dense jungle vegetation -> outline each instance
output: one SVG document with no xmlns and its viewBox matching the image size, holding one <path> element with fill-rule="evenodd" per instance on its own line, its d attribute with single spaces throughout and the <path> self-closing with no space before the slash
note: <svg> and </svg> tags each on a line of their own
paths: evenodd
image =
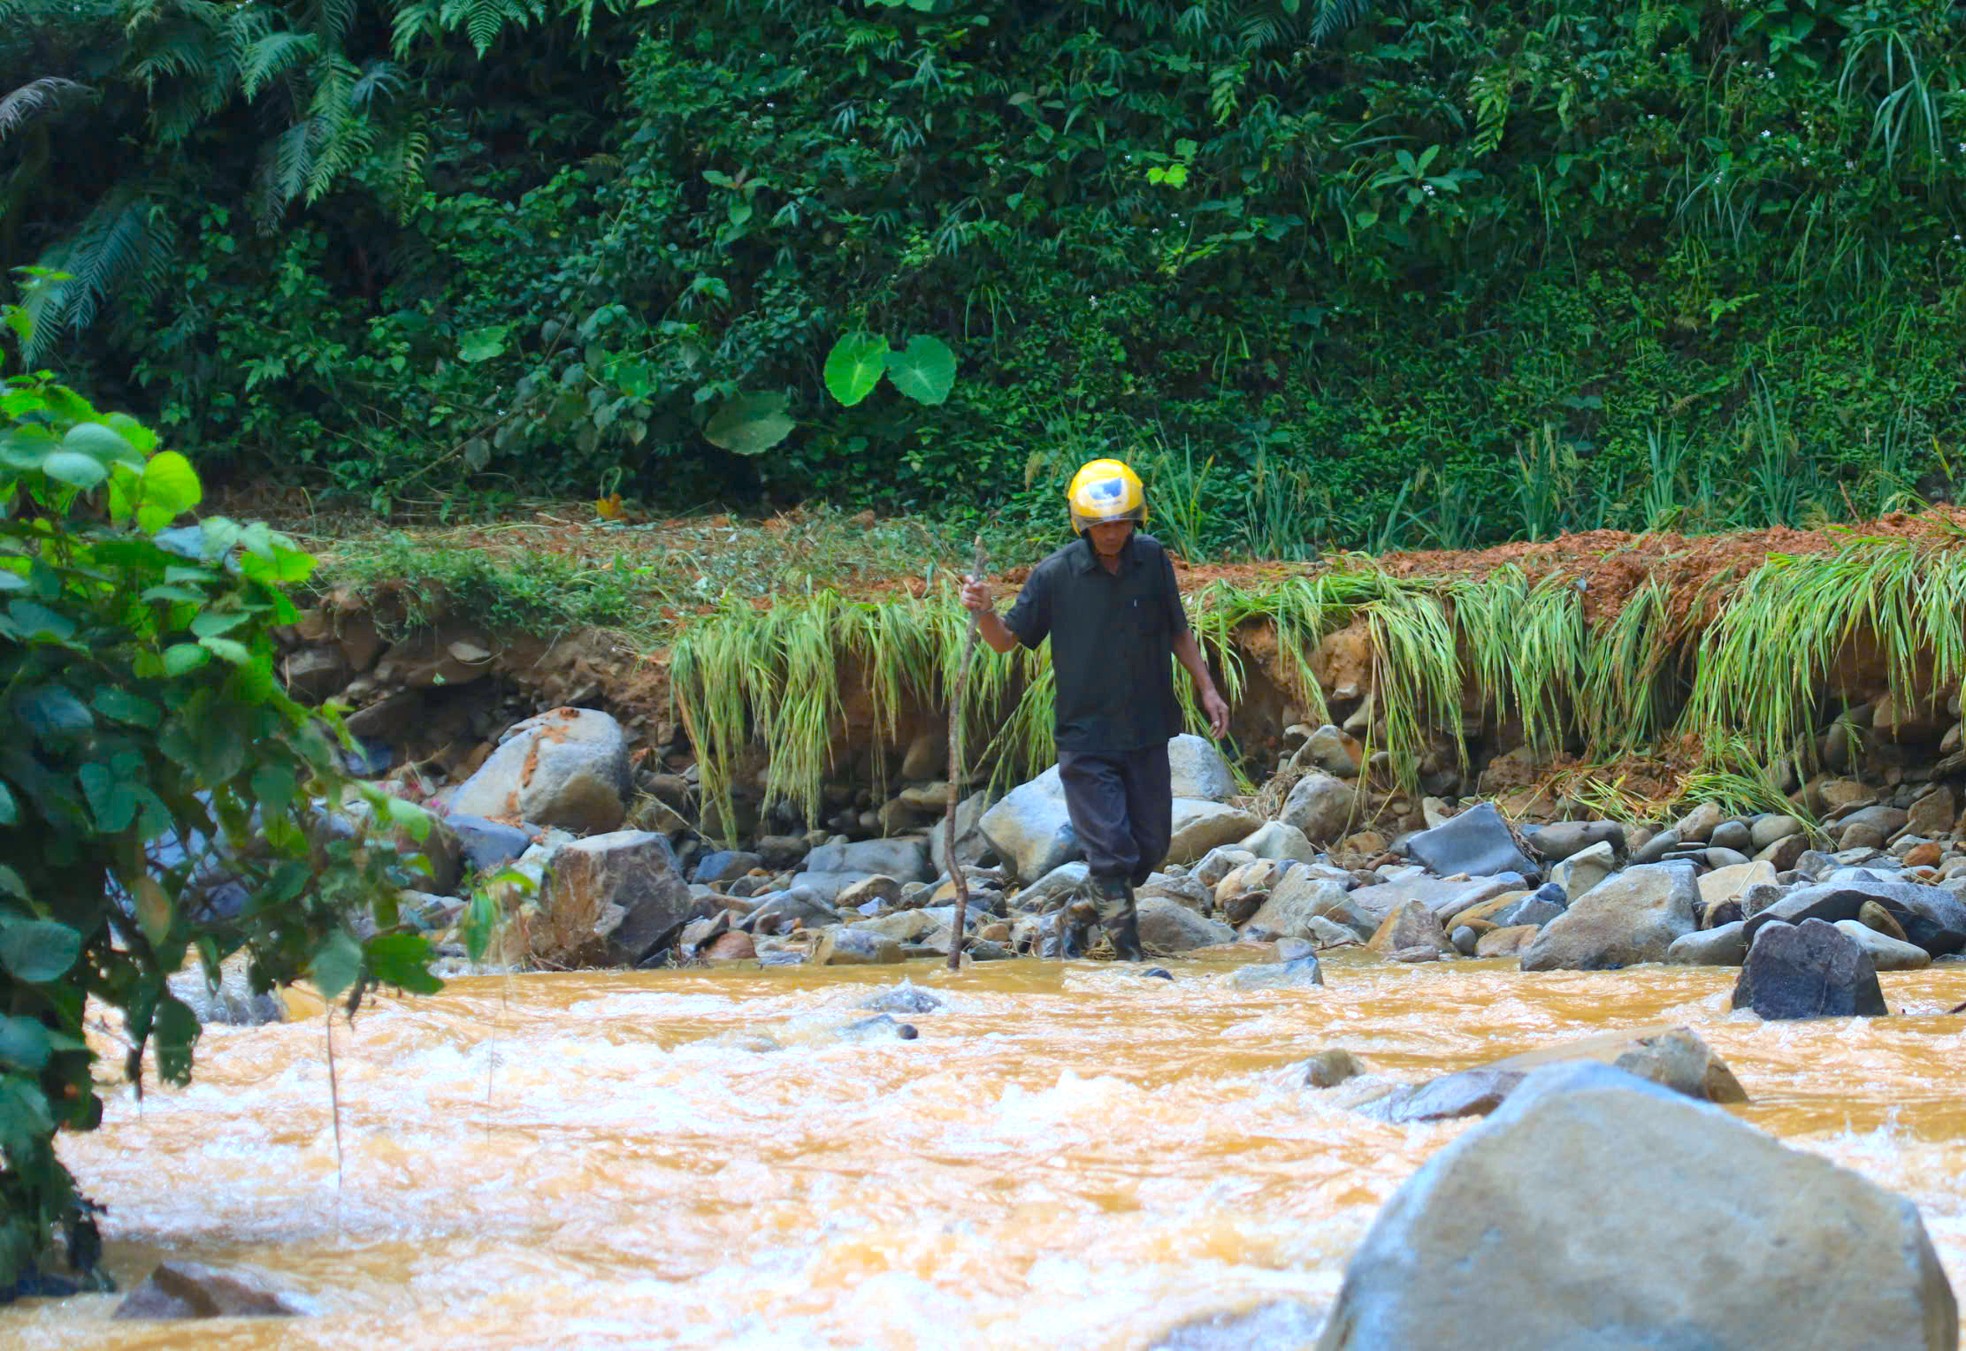
<svg viewBox="0 0 1966 1351">
<path fill-rule="evenodd" d="M 1127 453 L 1156 471 L 1157 527 L 1189 548 L 1295 556 L 1320 545 L 1467 544 L 1597 525 L 1697 528 L 1852 517 L 1948 490 L 1962 430 L 1966 11 L 1944 0 L 1738 0 L 1730 4 L 1308 0 L 1102 0 L 1066 5 L 917 0 L 776 0 L 750 5 L 638 0 L 0 0 L 0 260 L 66 275 L 32 291 L 36 360 L 101 402 L 138 411 L 212 478 L 342 490 L 383 510 L 470 511 L 521 496 L 624 494 L 662 508 L 808 497 L 947 515 L 987 508 L 1053 521 L 1061 476 L 1091 453 Z M 844 334 L 945 342 L 959 366 L 946 402 L 919 402 L 884 384 L 848 407 L 828 393 L 826 360 Z"/>
</svg>

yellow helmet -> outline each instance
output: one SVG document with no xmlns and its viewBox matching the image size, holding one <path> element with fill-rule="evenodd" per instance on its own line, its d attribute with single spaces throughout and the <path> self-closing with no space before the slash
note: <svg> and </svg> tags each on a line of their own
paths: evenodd
<svg viewBox="0 0 1966 1351">
<path fill-rule="evenodd" d="M 1120 520 L 1131 520 L 1143 526 L 1148 518 L 1143 486 L 1137 474 L 1124 462 L 1113 459 L 1098 459 L 1085 464 L 1075 474 L 1067 492 L 1072 529 L 1079 534 L 1088 526 Z"/>
</svg>

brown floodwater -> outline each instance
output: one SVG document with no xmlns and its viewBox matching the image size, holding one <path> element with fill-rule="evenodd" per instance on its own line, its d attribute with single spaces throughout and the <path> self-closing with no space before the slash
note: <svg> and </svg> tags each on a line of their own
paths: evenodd
<svg viewBox="0 0 1966 1351">
<path fill-rule="evenodd" d="M 1676 968 L 1527 975 L 1497 961 L 1385 966 L 1339 954 L 1322 990 L 1242 992 L 1224 983 L 1225 966 L 1174 963 L 1172 984 L 1106 965 L 1005 962 L 950 976 L 933 967 L 586 973 L 458 980 L 436 998 L 381 1000 L 333 1032 L 342 1111 L 338 1163 L 322 1020 L 206 1032 L 193 1087 L 115 1097 L 100 1132 L 61 1143 L 84 1190 L 106 1206 L 107 1267 L 127 1289 L 161 1256 L 262 1266 L 313 1306 L 307 1319 L 182 1325 L 109 1322 L 115 1295 L 31 1302 L 0 1312 L 0 1343 L 27 1347 L 606 1346 L 1145 1347 L 1183 1321 L 1281 1302 L 1323 1310 L 1380 1203 L 1466 1123 L 1398 1128 L 1346 1111 L 1300 1085 L 1293 1066 L 1315 1050 L 1342 1045 L 1395 1074 L 1442 1071 L 1612 1028 L 1688 1023 L 1729 1062 L 1754 1099 L 1742 1117 L 1916 1200 L 1957 1291 L 1966 1289 L 1966 1022 L 1942 1011 L 1966 998 L 1966 963 L 1881 978 L 1896 1018 L 1765 1024 L 1726 1008 L 1733 971 Z M 947 1000 L 910 1042 L 843 1044 L 835 1034 L 863 998 L 907 974 Z M 1256 1344 L 1301 1344 L 1307 1320 L 1276 1318 Z"/>
</svg>

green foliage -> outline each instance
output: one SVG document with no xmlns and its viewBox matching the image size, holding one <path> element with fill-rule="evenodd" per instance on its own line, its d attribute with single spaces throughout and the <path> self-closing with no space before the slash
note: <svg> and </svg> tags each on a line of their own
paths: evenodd
<svg viewBox="0 0 1966 1351">
<path fill-rule="evenodd" d="M 1212 513 L 1195 545 L 1210 552 L 1455 543 L 1676 518 L 1690 528 L 1867 514 L 1886 493 L 1946 492 L 1966 419 L 1961 343 L 1966 37 L 1946 0 L 1759 0 L 1725 11 L 1425 0 L 1394 12 L 1349 0 L 959 7 L 813 0 L 714 9 L 587 0 L 393 0 L 372 9 L 284 0 L 18 0 L 0 61 L 0 261 L 46 260 L 75 275 L 42 306 L 73 376 L 131 390 L 195 459 L 340 488 L 383 507 L 494 506 L 524 492 L 586 497 L 611 473 L 628 495 L 683 506 L 766 494 L 1056 519 L 1054 494 L 1081 452 L 1191 445 L 1211 470 Z M 840 354 L 841 333 L 923 335 L 874 371 L 871 338 Z M 952 385 L 942 348 L 962 351 L 964 378 Z M 883 374 L 909 399 L 868 397 Z"/>
<path fill-rule="evenodd" d="M 0 377 L 0 859 L 0 1249 L 0 1292 L 10 1292 L 46 1259 L 57 1231 L 73 1268 L 92 1271 L 99 1251 L 91 1211 L 52 1149 L 56 1130 L 94 1128 L 103 1110 L 82 1025 L 89 1000 L 123 1013 L 129 1048 L 123 1072 L 140 1086 L 147 1051 L 162 1079 L 180 1084 L 190 1077 L 199 1020 L 165 983 L 193 954 L 213 981 L 224 958 L 244 949 L 256 989 L 310 975 L 329 998 L 382 981 L 414 991 L 433 988 L 426 941 L 398 930 L 393 852 L 327 816 L 316 799 L 339 803 L 344 788 L 333 730 L 285 696 L 275 675 L 272 629 L 297 618 L 286 589 L 309 578 L 313 560 L 266 527 L 213 516 L 178 525 L 203 497 L 192 465 L 133 418 L 99 411 L 45 372 Z M 371 794 L 374 813 L 415 836 L 429 827 L 420 810 Z M 0 318 L 21 334 L 24 311 L 7 306 Z"/>
</svg>

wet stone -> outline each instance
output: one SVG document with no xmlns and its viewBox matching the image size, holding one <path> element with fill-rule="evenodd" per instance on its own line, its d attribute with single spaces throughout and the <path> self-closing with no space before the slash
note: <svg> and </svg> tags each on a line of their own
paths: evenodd
<svg viewBox="0 0 1966 1351">
<path fill-rule="evenodd" d="M 919 1015 L 940 1009 L 943 1005 L 943 999 L 905 979 L 901 984 L 873 995 L 861 1002 L 860 1008 L 882 1013 Z"/>
<path fill-rule="evenodd" d="M 1304 1086 L 1322 1089 L 1331 1088 L 1366 1073 L 1366 1066 L 1351 1052 L 1340 1047 L 1316 1053 L 1305 1064 Z"/>
<path fill-rule="evenodd" d="M 1762 926 L 1755 934 L 1731 1000 L 1734 1009 L 1748 1008 L 1768 1020 L 1839 1016 L 1882 1016 L 1888 1014 L 1873 961 L 1861 943 L 1822 919 L 1805 919 L 1799 924 L 1773 923 Z"/>
<path fill-rule="evenodd" d="M 899 1022 L 889 1014 L 884 1013 L 850 1023 L 837 1030 L 839 1040 L 860 1044 L 914 1040 L 918 1038 L 920 1032 L 911 1024 Z"/>
<path fill-rule="evenodd" d="M 307 1312 L 289 1295 L 276 1288 L 268 1274 L 247 1268 L 220 1268 L 192 1262 L 172 1260 L 160 1264 L 143 1283 L 123 1299 L 112 1317 L 121 1320 L 175 1320 L 221 1318 L 291 1317 Z"/>
</svg>

